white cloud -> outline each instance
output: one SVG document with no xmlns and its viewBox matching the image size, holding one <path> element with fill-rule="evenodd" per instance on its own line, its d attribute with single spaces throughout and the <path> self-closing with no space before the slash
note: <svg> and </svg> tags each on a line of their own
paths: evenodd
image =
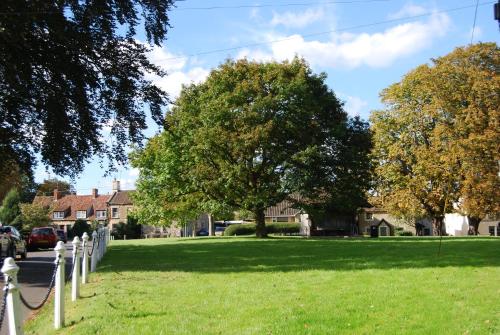
<svg viewBox="0 0 500 335">
<path fill-rule="evenodd" d="M 345 99 L 345 104 L 344 108 L 349 115 L 354 116 L 360 116 L 364 110 L 365 107 L 368 106 L 368 102 L 365 101 L 358 97 L 352 96 L 343 96 L 341 97 Z"/>
<path fill-rule="evenodd" d="M 128 175 L 132 177 L 136 177 L 139 176 L 139 169 L 135 168 L 132 168 L 132 169 L 128 171 Z"/>
<path fill-rule="evenodd" d="M 120 188 L 124 190 L 132 190 L 136 188 L 136 178 L 126 178 L 121 180 L 120 181 Z"/>
<path fill-rule="evenodd" d="M 423 7 L 416 5 L 410 4 L 406 4 L 402 9 L 395 13 L 389 14 L 388 17 L 390 19 L 398 19 L 406 17 L 413 16 L 421 15 L 427 12 L 427 10 Z"/>
<path fill-rule="evenodd" d="M 282 25 L 286 27 L 297 28 L 302 28 L 310 24 L 320 20 L 324 17 L 324 11 L 320 8 L 313 9 L 311 8 L 304 12 L 298 13 L 290 12 L 288 11 L 280 14 L 280 13 L 273 12 L 273 17 L 270 23 L 273 26 Z"/>
<path fill-rule="evenodd" d="M 250 11 L 249 17 L 252 19 L 259 19 L 260 17 L 260 12 L 258 8 L 252 8 Z"/>
<path fill-rule="evenodd" d="M 264 61 L 271 59 L 278 60 L 290 59 L 297 55 L 302 56 L 313 65 L 337 68 L 354 68 L 362 66 L 377 67 L 387 67 L 400 58 L 414 54 L 430 46 L 434 40 L 445 35 L 450 25 L 450 18 L 445 13 L 434 13 L 426 22 L 419 21 L 400 24 L 377 33 L 362 33 L 358 34 L 350 33 L 341 34 L 332 36 L 330 40 L 325 42 L 319 41 L 305 41 L 301 35 L 282 36 L 278 37 L 273 34 L 269 34 L 267 40 L 285 39 L 285 41 L 270 44 L 270 51 L 246 49 L 240 52 L 238 58 L 246 57 L 252 59 Z"/>
<path fill-rule="evenodd" d="M 156 85 L 166 91 L 169 95 L 171 99 L 177 98 L 183 85 L 187 85 L 193 83 L 198 83 L 206 79 L 210 71 L 200 66 L 191 67 L 191 68 L 187 69 L 188 66 L 187 59 L 181 55 L 174 55 L 164 48 L 154 47 L 152 51 L 149 53 L 149 57 L 152 62 L 167 71 L 167 75 L 163 77 L 147 74 L 146 78 L 153 81 Z M 191 63 L 195 65 L 200 63 Z"/>
</svg>

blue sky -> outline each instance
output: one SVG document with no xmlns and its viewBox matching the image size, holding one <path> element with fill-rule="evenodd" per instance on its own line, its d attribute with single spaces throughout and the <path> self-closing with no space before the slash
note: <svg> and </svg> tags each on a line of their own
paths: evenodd
<svg viewBox="0 0 500 335">
<path fill-rule="evenodd" d="M 450 52 L 456 47 L 470 44 L 477 0 L 406 1 L 402 0 L 316 0 L 187 0 L 177 2 L 177 8 L 170 13 L 172 28 L 168 34 L 168 39 L 161 48 L 155 47 L 150 56 L 151 60 L 166 70 L 169 75 L 164 78 L 151 78 L 175 99 L 183 84 L 203 81 L 212 69 L 228 58 L 247 58 L 261 61 L 290 59 L 297 55 L 305 58 L 316 72 L 324 72 L 328 74 L 327 84 L 345 103 L 345 108 L 350 114 L 368 118 L 370 111 L 381 107 L 379 96 L 380 91 L 389 85 L 399 81 L 404 74 L 419 65 Z M 91 188 L 97 187 L 101 193 L 110 192 L 112 178 L 120 179 L 124 189 L 133 189 L 138 172 L 127 166 L 120 168 L 118 172 L 106 177 L 96 158 L 85 170 L 76 181 L 75 187 L 78 194 L 89 194 Z M 479 1 L 473 42 L 499 42 L 500 33 L 498 23 L 493 17 L 493 1 Z M 39 165 L 34 176 L 39 183 L 49 175 L 45 168 Z M 147 131 L 148 136 L 153 135 L 158 129 L 152 126 Z"/>
</svg>

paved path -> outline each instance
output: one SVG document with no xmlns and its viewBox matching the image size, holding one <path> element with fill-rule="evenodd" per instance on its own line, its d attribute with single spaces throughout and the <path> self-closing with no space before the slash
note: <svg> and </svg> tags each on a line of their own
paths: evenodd
<svg viewBox="0 0 500 335">
<path fill-rule="evenodd" d="M 20 268 L 18 275 L 18 279 L 21 291 L 26 300 L 33 305 L 39 304 L 46 294 L 54 268 L 55 252 L 52 250 L 39 251 L 28 252 L 28 258 L 23 261 L 17 260 L 17 264 Z M 72 258 L 72 247 L 71 243 L 66 243 L 66 253 L 65 257 L 66 261 L 66 276 L 68 276 L 71 270 Z M 27 320 L 35 311 L 28 310 L 21 302 L 23 315 L 23 320 Z M 8 324 L 7 315 L 5 315 L 5 319 L 0 331 L 0 335 L 8 335 Z"/>
</svg>

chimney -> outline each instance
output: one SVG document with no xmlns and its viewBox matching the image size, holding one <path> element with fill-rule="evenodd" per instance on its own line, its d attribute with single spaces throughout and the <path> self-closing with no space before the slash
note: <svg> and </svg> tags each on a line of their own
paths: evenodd
<svg viewBox="0 0 500 335">
<path fill-rule="evenodd" d="M 98 189 L 96 188 L 92 188 L 92 196 L 93 198 L 97 198 L 98 196 Z"/>
<path fill-rule="evenodd" d="M 58 189 L 54 189 L 54 191 L 53 196 L 55 201 L 60 200 L 58 199 L 62 198 L 62 191 L 61 193 Z"/>
<path fill-rule="evenodd" d="M 113 192 L 117 192 L 120 191 L 120 181 L 115 179 L 114 178 L 112 186 L 112 190 Z"/>
</svg>

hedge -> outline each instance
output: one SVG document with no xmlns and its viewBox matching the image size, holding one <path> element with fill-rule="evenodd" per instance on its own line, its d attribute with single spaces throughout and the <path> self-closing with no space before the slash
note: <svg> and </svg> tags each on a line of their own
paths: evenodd
<svg viewBox="0 0 500 335">
<path fill-rule="evenodd" d="M 266 226 L 268 234 L 300 234 L 300 223 L 267 223 Z M 256 225 L 252 223 L 248 223 L 246 224 L 238 224 L 230 225 L 224 232 L 224 236 L 230 236 L 251 235 L 255 234 L 256 230 Z"/>
<path fill-rule="evenodd" d="M 300 224 L 298 223 L 271 223 L 266 225 L 267 229 L 267 232 L 271 234 L 284 234 L 282 235 L 291 234 L 299 234 L 300 232 Z"/>
</svg>

